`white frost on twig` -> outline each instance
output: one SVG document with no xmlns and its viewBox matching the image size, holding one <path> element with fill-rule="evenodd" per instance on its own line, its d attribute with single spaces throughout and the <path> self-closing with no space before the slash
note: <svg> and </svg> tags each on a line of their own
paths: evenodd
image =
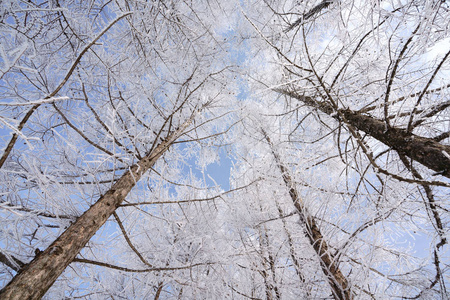
<svg viewBox="0 0 450 300">
<path fill-rule="evenodd" d="M 65 100 L 69 100 L 69 97 L 67 96 L 64 96 L 60 97 L 52 97 L 48 98 L 40 99 L 36 101 L 25 102 L 17 103 L 18 102 L 8 103 L 0 102 L 0 105 L 3 106 L 25 106 L 38 104 L 51 103 L 57 101 Z"/>
<path fill-rule="evenodd" d="M 442 150 L 442 152 L 444 155 L 445 156 L 449 159 L 450 159 L 450 155 L 444 150 Z"/>
<path fill-rule="evenodd" d="M 17 209 L 19 209 L 22 207 L 18 206 L 11 206 L 9 202 L 2 202 L 0 205 L 1 209 L 6 210 L 14 214 L 15 214 L 20 217 L 23 217 L 24 215 L 18 212 L 17 213 Z"/>
</svg>

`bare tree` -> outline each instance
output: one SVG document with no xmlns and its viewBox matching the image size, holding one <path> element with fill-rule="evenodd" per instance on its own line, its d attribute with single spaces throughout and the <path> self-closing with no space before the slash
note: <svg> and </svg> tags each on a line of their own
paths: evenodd
<svg viewBox="0 0 450 300">
<path fill-rule="evenodd" d="M 131 213 L 138 219 L 152 211 L 143 204 L 132 206 L 120 206 L 140 197 L 136 190 L 144 189 L 151 196 L 154 189 L 163 195 L 168 176 L 172 191 L 177 182 L 187 190 L 199 188 L 205 193 L 197 195 L 205 201 L 212 201 L 211 194 L 221 194 L 217 189 L 209 190 L 193 177 L 181 180 L 170 174 L 181 168 L 194 149 L 186 152 L 186 143 L 209 144 L 208 139 L 217 140 L 231 125 L 227 120 L 216 126 L 212 121 L 227 118 L 227 101 L 221 103 L 225 88 L 225 75 L 230 69 L 217 53 L 226 42 L 218 40 L 205 22 L 207 14 L 196 13 L 189 2 L 179 2 L 169 6 L 163 3 L 113 2 L 76 5 L 72 3 L 23 3 L 13 2 L 2 5 L 4 35 L 15 33 L 17 43 L 34 43 L 26 52 L 16 52 L 22 45 L 10 43 L 5 51 L 1 88 L 5 92 L 2 119 L 9 127 L 12 136 L 2 156 L 2 207 L 3 239 L 6 249 L 2 249 L 2 283 L 11 280 L 1 291 L 2 298 L 41 298 L 53 284 L 48 294 L 58 298 L 66 293 L 82 294 L 81 290 L 66 288 L 70 283 L 66 276 L 87 275 L 98 267 L 135 274 L 153 273 L 198 269 L 200 274 L 210 264 L 203 257 L 195 256 L 188 260 L 176 260 L 184 250 L 176 248 L 185 241 L 178 239 L 160 246 L 175 248 L 173 256 L 163 257 L 148 254 L 159 250 L 140 246 L 143 240 L 134 237 L 123 216 Z M 138 261 L 129 260 L 125 266 L 106 260 L 110 241 L 98 239 L 100 228 L 121 234 L 125 241 L 115 249 L 118 256 L 130 251 Z M 155 283 L 141 292 L 143 296 L 151 290 L 160 297 L 165 288 L 173 289 L 163 276 L 155 276 Z M 178 196 L 185 194 L 185 202 L 172 201 L 168 206 L 188 206 L 193 194 L 180 190 Z M 30 23 L 42 25 L 31 37 Z M 25 92 L 16 88 L 21 85 L 31 86 Z M 117 291 L 119 287 L 112 285 L 105 290 Z M 18 234 L 8 235 L 10 229 Z M 208 58 L 215 54 L 215 62 Z M 111 228 L 111 215 L 115 225 Z M 125 280 L 123 293 L 127 292 Z M 9 272 L 7 267 L 19 273 Z"/>
<path fill-rule="evenodd" d="M 54 282 L 71 262 L 85 245 L 114 212 L 124 200 L 130 191 L 140 179 L 144 173 L 148 171 L 172 144 L 184 131 L 189 126 L 192 121 L 193 117 L 182 124 L 179 129 L 173 132 L 135 165 L 131 166 L 129 170 L 92 206 L 82 215 L 59 237 L 44 251 L 36 256 L 33 261 L 21 270 L 7 286 L 2 289 L 0 296 L 9 299 L 38 299 L 42 297 Z"/>
<path fill-rule="evenodd" d="M 324 2 L 299 6 L 289 0 L 279 3 L 267 1 L 266 18 L 259 18 L 249 11 L 244 15 L 262 42 L 257 47 L 273 60 L 254 82 L 255 90 L 258 85 L 263 88 L 260 98 L 273 97 L 269 100 L 260 100 L 273 107 L 280 101 L 284 102 L 284 109 L 266 113 L 274 118 L 278 116 L 285 128 L 271 131 L 280 133 L 284 151 L 291 156 L 285 163 L 297 170 L 314 170 L 343 164 L 342 173 L 329 176 L 345 176 L 349 201 L 337 210 L 362 214 L 357 207 L 368 209 L 367 199 L 383 213 L 374 214 L 373 222 L 360 220 L 357 231 L 346 230 L 328 215 L 321 216 L 321 223 L 326 222 L 347 233 L 350 240 L 342 245 L 347 248 L 357 236 L 371 228 L 403 219 L 406 215 L 415 220 L 426 218 L 427 229 L 410 229 L 413 236 L 422 234 L 428 237 L 426 243 L 427 254 L 420 257 L 427 267 L 419 270 L 427 274 L 420 285 L 417 279 L 411 279 L 409 288 L 399 286 L 405 281 L 392 283 L 399 288 L 388 295 L 416 298 L 428 296 L 445 298 L 446 290 L 442 249 L 447 242 L 445 220 L 449 219 L 446 199 L 450 166 L 448 136 L 448 72 L 449 68 L 448 31 L 449 5 L 438 1 L 416 1 L 410 4 L 361 1 L 338 1 L 306 19 L 297 17 L 322 6 Z M 305 189 L 327 190 L 307 176 L 299 177 Z M 403 200 L 392 206 L 389 197 L 398 192 Z M 413 211 L 405 205 L 409 198 L 419 206 Z M 366 262 L 352 258 L 353 271 Z M 351 275 L 349 285 L 363 287 Z M 415 228 L 414 221 L 405 222 L 405 228 Z M 375 296 L 370 290 L 362 288 L 363 294 Z M 276 91 L 281 98 L 268 94 L 268 90 Z M 305 155 L 305 149 L 315 152 L 315 156 Z M 419 278 L 418 271 L 411 271 L 411 277 Z M 296 156 L 290 148 L 302 149 Z M 291 26 L 284 34 L 280 33 L 286 25 Z M 293 156 L 299 157 L 297 163 L 292 160 Z M 328 153 L 323 153 L 321 149 L 329 149 Z M 345 214 L 348 221 L 353 217 Z M 272 76 L 278 72 L 279 77 Z"/>
<path fill-rule="evenodd" d="M 201 0 L 147 1 L 9 1 L 0 2 L 0 139 L 3 143 L 0 163 L 0 298 L 181 299 L 445 299 L 447 295 L 448 193 L 450 173 L 449 116 L 449 5 L 442 1 L 327 1 L 205 1 Z"/>
<path fill-rule="evenodd" d="M 316 253 L 323 271 L 328 280 L 330 286 L 336 299 L 353 299 L 353 294 L 350 288 L 347 278 L 344 276 L 339 267 L 339 262 L 332 254 L 329 249 L 328 243 L 322 234 L 320 229 L 316 223 L 315 219 L 311 216 L 303 201 L 300 197 L 289 171 L 282 162 L 279 155 L 276 151 L 267 133 L 262 129 L 263 136 L 269 145 L 277 165 L 280 170 L 284 182 L 294 205 L 300 217 L 301 225 L 304 227 L 305 233 Z"/>
</svg>

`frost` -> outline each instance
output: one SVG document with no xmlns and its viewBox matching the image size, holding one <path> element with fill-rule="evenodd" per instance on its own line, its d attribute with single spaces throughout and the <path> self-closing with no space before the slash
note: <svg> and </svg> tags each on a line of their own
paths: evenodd
<svg viewBox="0 0 450 300">
<path fill-rule="evenodd" d="M 450 160 L 450 155 L 444 150 L 442 150 L 442 152 L 444 155 L 445 156 Z"/>
<path fill-rule="evenodd" d="M 448 37 L 441 40 L 436 43 L 431 47 L 426 50 L 428 50 L 426 56 L 429 61 L 432 61 L 444 55 L 449 51 L 450 47 L 450 37 Z"/>
<path fill-rule="evenodd" d="M 54 97 L 46 98 L 34 101 L 30 101 L 25 103 L 15 103 L 7 102 L 9 103 L 1 102 L 0 101 L 0 106 L 26 106 L 38 104 L 52 103 L 56 101 L 68 100 L 70 98 L 66 96 L 62 96 L 64 97 Z"/>
<path fill-rule="evenodd" d="M 122 299 L 173 298 L 187 299 L 278 298 L 306 299 L 319 298 L 411 298 L 425 296 L 436 300 L 445 293 L 443 278 L 448 278 L 449 268 L 435 266 L 435 253 L 441 264 L 445 257 L 436 246 L 446 234 L 445 200 L 448 196 L 448 183 L 430 175 L 433 165 L 414 161 L 413 151 L 402 151 L 401 145 L 412 141 L 406 138 L 395 144 L 379 131 L 409 127 L 421 138 L 413 144 L 438 143 L 433 134 L 447 132 L 448 76 L 449 60 L 442 61 L 449 48 L 449 33 L 444 30 L 450 16 L 447 5 L 436 1 L 206 1 L 111 1 L 8 1 L 0 2 L 0 124 L 2 128 L 0 179 L 0 240 L 6 257 L 31 260 L 35 249 L 45 249 L 35 261 L 48 254 L 64 256 L 67 267 L 44 295 L 49 299 L 115 296 Z M 0 265 L 4 285 L 15 273 L 3 261 Z M 431 213 L 422 200 L 432 196 L 439 208 Z M 344 120 L 336 120 L 340 109 L 349 116 Z M 412 164 L 425 179 L 408 171 Z M 71 241 L 63 245 L 58 242 L 69 235 Z M 16 289 L 25 292 L 39 289 L 34 287 Z M 65 249 L 78 257 L 65 257 Z M 284 29 L 301 19 L 289 32 Z M 425 194 L 420 184 L 431 186 Z"/>
</svg>

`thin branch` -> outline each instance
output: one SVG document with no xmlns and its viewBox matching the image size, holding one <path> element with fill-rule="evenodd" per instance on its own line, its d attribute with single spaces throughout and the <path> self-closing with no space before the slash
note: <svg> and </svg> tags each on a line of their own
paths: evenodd
<svg viewBox="0 0 450 300">
<path fill-rule="evenodd" d="M 383 107 L 385 105 L 382 103 L 379 105 L 372 105 L 371 104 L 376 102 L 381 99 L 378 98 L 376 99 L 367 105 L 371 105 L 372 106 L 365 106 L 365 108 L 362 108 L 356 111 L 357 112 L 362 113 L 366 113 L 375 109 L 379 107 Z M 407 95 L 408 96 L 403 96 L 389 102 L 389 105 L 391 105 L 402 101 L 408 98 L 411 98 L 419 96 L 422 92 L 417 92 Z M 430 90 L 425 92 L 425 94 L 430 94 L 438 92 L 445 89 L 450 88 L 450 84 L 448 84 L 441 87 Z"/>
<path fill-rule="evenodd" d="M 102 151 L 112 157 L 125 164 L 127 164 L 123 160 L 105 148 L 104 148 L 91 140 L 80 130 L 73 124 L 72 124 L 62 111 L 53 103 L 54 104 L 52 104 L 55 109 L 61 116 L 67 124 L 70 127 L 82 137 L 83 139 L 96 148 Z"/>
<path fill-rule="evenodd" d="M 333 0 L 325 0 L 315 6 L 302 16 L 293 23 L 286 29 L 283 31 L 286 33 L 290 31 L 297 26 L 303 22 L 306 21 L 326 8 L 335 1 Z"/>
<path fill-rule="evenodd" d="M 426 184 L 421 184 L 421 185 L 425 192 L 428 201 L 426 206 L 427 210 L 431 210 L 437 229 L 438 234 L 441 239 L 437 246 L 438 249 L 446 244 L 447 244 L 447 239 L 445 235 L 445 232 L 442 220 L 437 209 L 436 204 L 433 193 L 430 186 Z M 405 166 L 413 175 L 415 177 L 422 180 L 423 178 L 416 168 L 415 168 L 410 161 L 408 161 L 404 155 L 400 155 L 401 160 Z"/>
<path fill-rule="evenodd" d="M 420 27 L 421 23 L 419 21 L 419 23 L 415 29 L 411 34 L 407 41 L 402 48 L 395 62 L 392 70 L 391 73 L 387 87 L 384 100 L 384 115 L 385 123 L 387 127 L 390 127 L 388 116 L 389 100 L 390 94 L 395 76 L 396 76 L 399 65 L 409 45 L 412 41 L 413 39 Z"/>
<path fill-rule="evenodd" d="M 277 217 L 272 218 L 268 219 L 256 224 L 255 227 L 273 221 L 280 220 L 284 220 L 286 218 L 296 215 L 298 215 L 298 211 L 295 211 L 285 215 L 281 215 L 281 214 Z"/>
<path fill-rule="evenodd" d="M 119 217 L 116 212 L 113 212 L 113 215 L 120 228 L 123 235 L 126 241 L 129 246 L 136 254 L 143 263 L 148 266 L 152 268 L 153 268 L 153 265 L 148 262 L 136 248 L 131 241 Z"/>
<path fill-rule="evenodd" d="M 67 100 L 71 99 L 70 98 L 66 96 L 61 96 L 63 97 L 51 97 L 42 99 L 35 101 L 25 102 L 20 102 L 8 103 L 0 102 L 0 106 L 15 106 L 13 107 L 21 106 L 38 105 L 52 103 L 56 101 Z"/>
<path fill-rule="evenodd" d="M 201 202 L 214 200 L 218 198 L 222 198 L 225 195 L 248 187 L 260 180 L 262 179 L 260 178 L 259 178 L 244 186 L 239 187 L 227 191 L 212 197 L 207 198 L 195 199 L 186 200 L 168 201 L 159 201 L 149 202 L 129 203 L 121 204 L 121 207 L 133 206 L 142 205 L 163 204 L 178 204 L 182 203 Z"/>
<path fill-rule="evenodd" d="M 445 132 L 433 138 L 433 140 L 439 142 L 449 137 L 450 137 L 450 131 L 446 131 L 448 132 Z"/>
<path fill-rule="evenodd" d="M 90 47 L 94 45 L 97 41 L 102 36 L 116 23 L 123 18 L 131 14 L 133 12 L 128 12 L 119 16 L 115 19 L 104 29 L 82 50 L 61 82 L 55 90 L 44 98 L 44 100 L 52 98 L 59 92 L 71 76 L 73 72 L 81 60 L 84 54 L 88 51 Z M 4 163 L 11 152 L 18 138 L 18 134 L 14 133 L 0 160 L 0 168 L 2 168 Z M 31 116 L 39 107 L 42 103 L 38 103 L 33 106 L 26 114 L 19 124 L 17 128 L 17 132 L 21 131 Z"/>
<path fill-rule="evenodd" d="M 11 255 L 7 255 L 3 254 L 0 250 L 0 262 L 6 265 L 15 271 L 18 272 L 27 264 L 23 262 L 15 257 Z"/>
<path fill-rule="evenodd" d="M 12 209 L 29 213 L 31 213 L 36 216 L 42 216 L 48 218 L 59 219 L 63 219 L 74 220 L 78 217 L 76 216 L 67 215 L 61 214 L 62 215 L 47 213 L 49 212 L 43 212 L 39 210 L 35 210 L 27 208 L 21 206 L 17 206 L 10 203 L 1 201 L 0 204 L 3 206 L 7 206 L 11 208 L 9 209 Z"/>
<path fill-rule="evenodd" d="M 199 263 L 181 267 L 161 267 L 157 268 L 139 269 L 132 269 L 118 266 L 107 263 L 95 261 L 87 259 L 77 258 L 73 258 L 72 262 L 80 263 L 84 263 L 105 267 L 122 271 L 127 272 L 133 272 L 140 273 L 147 272 L 168 271 L 183 270 L 190 269 L 194 267 L 214 264 L 212 263 Z"/>
<path fill-rule="evenodd" d="M 433 81 L 439 71 L 446 60 L 449 56 L 450 55 L 450 51 L 448 51 L 436 68 L 433 73 L 422 92 L 419 96 L 413 109 L 410 116 L 406 130 L 408 132 L 412 131 L 413 127 L 414 128 L 413 124 L 413 120 L 414 114 L 421 101 L 427 90 Z"/>
</svg>

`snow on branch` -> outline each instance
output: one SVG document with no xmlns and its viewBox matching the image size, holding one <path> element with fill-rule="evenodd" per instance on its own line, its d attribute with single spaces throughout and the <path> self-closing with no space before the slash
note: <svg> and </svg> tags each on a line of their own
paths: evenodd
<svg viewBox="0 0 450 300">
<path fill-rule="evenodd" d="M 53 97 L 40 99 L 36 101 L 24 102 L 19 103 L 15 102 L 11 103 L 4 103 L 0 102 L 0 106 L 24 106 L 40 104 L 51 103 L 58 101 L 66 100 L 70 100 L 68 96 L 63 96 L 61 97 Z"/>
</svg>

